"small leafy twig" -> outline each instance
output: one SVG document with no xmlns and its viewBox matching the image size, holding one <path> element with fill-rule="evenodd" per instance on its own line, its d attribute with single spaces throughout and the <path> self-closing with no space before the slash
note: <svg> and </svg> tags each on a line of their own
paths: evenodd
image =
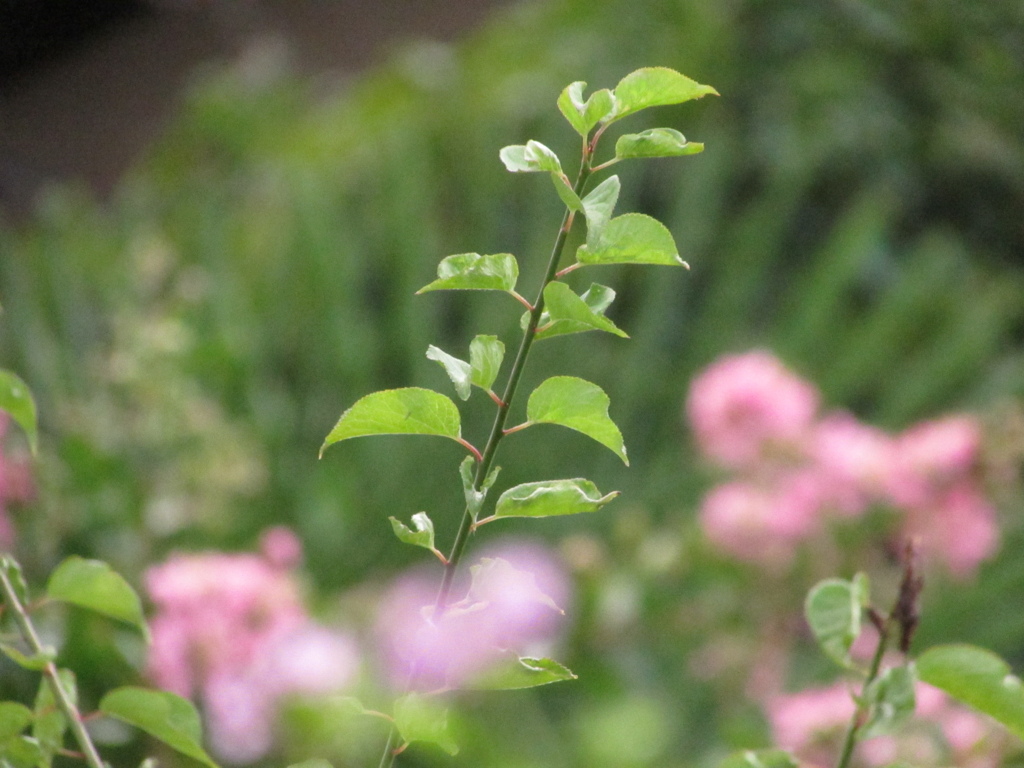
<svg viewBox="0 0 1024 768">
<path fill-rule="evenodd" d="M 56 665 L 51 660 L 45 664 L 42 671 L 54 696 L 55 701 L 67 719 L 70 728 L 82 750 L 83 756 L 90 768 L 106 768 L 83 723 L 83 719 L 70 695 L 64 688 L 60 680 Z M 25 641 L 34 655 L 43 655 L 47 653 L 25 608 L 21 603 L 5 567 L 0 567 L 0 588 Z"/>
</svg>

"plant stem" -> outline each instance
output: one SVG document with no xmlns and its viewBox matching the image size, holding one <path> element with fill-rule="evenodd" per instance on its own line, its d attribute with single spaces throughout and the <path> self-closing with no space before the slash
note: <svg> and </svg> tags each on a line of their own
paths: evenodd
<svg viewBox="0 0 1024 768">
<path fill-rule="evenodd" d="M 876 626 L 879 633 L 878 643 L 871 661 L 867 675 L 861 690 L 861 699 L 870 685 L 877 678 L 883 656 L 887 646 L 890 632 L 891 617 L 887 617 L 882 621 L 878 622 Z M 856 743 L 858 733 L 864 724 L 864 711 L 862 705 L 858 704 L 846 732 L 839 759 L 836 768 L 848 768 Z"/>
<path fill-rule="evenodd" d="M 499 443 L 505 435 L 504 429 L 510 408 L 516 394 L 544 307 L 544 288 L 555 279 L 568 236 L 574 222 L 574 211 L 567 208 L 554 243 L 545 274 L 530 312 L 529 319 L 497 410 L 490 434 L 477 465 L 474 481 L 474 489 L 480 490 L 492 468 Z M 434 616 L 440 615 L 447 606 L 456 573 L 471 534 L 474 520 L 467 504 L 447 562 L 435 604 Z M 592 171 L 589 165 L 590 154 L 585 145 L 583 161 L 573 189 L 576 195 L 580 196 Z M 394 745 L 397 739 L 397 729 L 392 726 L 380 764 L 380 768 L 390 768 L 395 761 Z"/>
<path fill-rule="evenodd" d="M 43 673 L 51 689 L 58 707 L 62 710 L 90 768 L 106 768 L 82 721 L 81 716 L 69 693 L 65 690 L 61 682 L 56 665 L 49 661 L 44 668 Z M 20 603 L 13 585 L 8 577 L 6 568 L 0 566 L 0 589 L 15 618 L 22 635 L 34 655 L 43 655 L 46 651 L 24 606 Z"/>
</svg>

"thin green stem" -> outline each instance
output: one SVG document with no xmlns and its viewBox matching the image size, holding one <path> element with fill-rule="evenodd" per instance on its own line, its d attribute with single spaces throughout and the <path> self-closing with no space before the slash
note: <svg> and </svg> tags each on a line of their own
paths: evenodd
<svg viewBox="0 0 1024 768">
<path fill-rule="evenodd" d="M 492 468 L 499 444 L 506 433 L 505 426 L 511 405 L 515 397 L 544 307 L 544 288 L 555 279 L 569 233 L 574 222 L 574 211 L 567 209 L 560 225 L 549 259 L 545 274 L 530 312 L 528 323 L 509 374 L 504 392 L 500 400 L 488 440 L 478 461 L 474 481 L 474 489 L 480 490 Z M 455 576 L 473 530 L 473 516 L 467 504 L 446 565 L 436 600 L 434 615 L 439 615 L 447 607 Z M 393 727 L 390 731 L 385 749 L 380 762 L 380 768 L 391 768 L 396 758 L 395 745 L 398 737 L 397 729 Z M 592 171 L 588 164 L 590 155 L 585 145 L 583 160 L 573 189 L 576 195 L 580 196 Z"/>
<path fill-rule="evenodd" d="M 83 723 L 82 717 L 70 695 L 64 688 L 61 682 L 56 665 L 49 661 L 44 668 L 43 672 L 57 704 L 67 719 L 70 728 L 83 753 L 83 757 L 91 768 L 106 768 Z M 0 567 L 0 587 L 6 602 L 13 614 L 23 637 L 34 655 L 43 655 L 46 651 L 25 608 L 21 603 L 4 567 Z"/>
<path fill-rule="evenodd" d="M 858 704 L 846 732 L 839 759 L 836 768 L 848 768 L 857 740 L 857 736 L 865 721 L 865 712 L 862 705 Z M 888 617 L 876 625 L 879 633 L 878 643 L 871 661 L 866 678 L 861 690 L 861 699 L 878 674 L 882 659 L 888 643 L 890 631 L 890 618 Z"/>
</svg>

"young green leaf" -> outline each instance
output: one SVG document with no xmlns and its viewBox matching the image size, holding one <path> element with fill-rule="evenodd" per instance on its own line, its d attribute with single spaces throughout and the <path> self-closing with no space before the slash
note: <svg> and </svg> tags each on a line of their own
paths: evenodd
<svg viewBox="0 0 1024 768">
<path fill-rule="evenodd" d="M 493 467 L 479 490 L 475 486 L 475 473 L 474 468 L 476 464 L 472 456 L 467 456 L 460 465 L 460 475 L 464 490 L 467 506 L 471 519 L 475 521 L 490 489 L 496 480 L 501 468 L 497 466 Z"/>
<path fill-rule="evenodd" d="M 19 703 L 5 701 L 0 703 L 0 743 L 10 740 L 21 734 L 33 720 L 34 715 L 30 709 Z"/>
<path fill-rule="evenodd" d="M 618 175 L 612 175 L 602 182 L 583 198 L 582 203 L 587 223 L 587 244 L 590 249 L 598 249 L 605 228 L 610 220 L 620 192 L 621 184 Z"/>
<path fill-rule="evenodd" d="M 343 440 L 364 436 L 394 434 L 417 435 L 435 435 L 457 440 L 461 439 L 461 421 L 458 409 L 451 399 L 439 393 L 424 388 L 403 388 L 376 392 L 365 396 L 343 413 L 335 426 L 328 435 L 320 451 L 321 456 L 330 445 Z"/>
<path fill-rule="evenodd" d="M 913 716 L 915 709 L 915 689 L 916 677 L 912 666 L 901 666 L 887 669 L 867 687 L 864 693 L 865 702 L 869 705 L 869 719 L 858 733 L 858 737 L 862 740 L 895 733 Z"/>
<path fill-rule="evenodd" d="M 679 256 L 674 239 L 666 227 L 651 217 L 637 213 L 628 213 L 610 220 L 603 230 L 597 244 L 592 245 L 588 242 L 577 249 L 577 258 L 580 263 L 586 265 L 615 264 L 640 264 L 688 266 Z"/>
<path fill-rule="evenodd" d="M 583 203 L 572 186 L 567 177 L 562 172 L 550 174 L 557 193 L 565 205 L 570 209 L 574 211 L 583 211 Z"/>
<path fill-rule="evenodd" d="M 464 401 L 470 397 L 471 391 L 471 368 L 470 364 L 445 352 L 436 346 L 430 345 L 426 353 L 426 357 L 441 364 L 454 385 L 458 396 Z"/>
<path fill-rule="evenodd" d="M 1021 681 L 1002 658 L 988 650 L 965 644 L 933 646 L 919 656 L 916 662 L 916 669 L 919 679 L 944 691 L 951 696 L 996 719 L 1019 738 L 1024 738 L 1024 689 Z"/>
<path fill-rule="evenodd" d="M 580 478 L 531 482 L 518 485 L 503 492 L 496 503 L 494 517 L 544 517 L 568 515 L 596 511 L 620 495 L 616 490 L 603 496 L 592 481 Z"/>
<path fill-rule="evenodd" d="M 469 682 L 464 687 L 477 690 L 512 690 L 530 688 L 561 681 L 578 679 L 575 674 L 558 662 L 545 658 L 519 657 L 516 653 L 508 652 L 500 662 Z"/>
<path fill-rule="evenodd" d="M 475 253 L 466 253 L 447 256 L 439 263 L 437 271 L 438 279 L 421 288 L 417 294 L 438 290 L 486 290 L 513 291 L 516 285 L 519 272 L 518 263 L 513 255 L 507 253 L 483 255 Z"/>
<path fill-rule="evenodd" d="M 28 590 L 20 564 L 13 558 L 4 554 L 0 554 L 0 568 L 10 584 L 16 598 L 23 604 L 28 602 Z"/>
<path fill-rule="evenodd" d="M 628 461 L 621 433 L 618 428 L 608 416 L 609 398 L 600 387 L 583 379 L 567 376 L 557 376 L 545 380 L 531 393 L 527 406 L 528 423 L 549 423 L 562 425 L 588 436 L 610 449 L 628 466 Z"/>
<path fill-rule="evenodd" d="M 20 666 L 25 669 L 33 671 L 40 671 L 44 669 L 48 663 L 54 661 L 57 655 L 57 651 L 53 646 L 47 645 L 43 647 L 43 652 L 29 655 L 22 652 L 14 646 L 0 641 L 0 651 L 6 656 Z"/>
<path fill-rule="evenodd" d="M 539 142 L 531 140 L 525 145 L 513 145 L 502 148 L 499 153 L 500 158 L 510 172 L 540 172 L 545 171 L 562 175 L 561 165 L 557 156 L 550 148 Z"/>
<path fill-rule="evenodd" d="M 584 81 L 577 81 L 566 87 L 559 96 L 557 103 L 559 109 L 571 125 L 585 139 L 598 122 L 614 109 L 615 103 L 614 97 L 611 91 L 607 89 L 602 89 L 595 92 L 584 102 L 583 97 L 583 89 L 587 86 Z"/>
<path fill-rule="evenodd" d="M 451 735 L 448 716 L 448 710 L 438 705 L 436 701 L 420 694 L 410 693 L 398 699 L 394 706 L 394 721 L 400 735 L 406 743 L 421 741 L 435 744 L 450 755 L 458 754 L 458 746 Z"/>
<path fill-rule="evenodd" d="M 545 311 L 536 335 L 537 340 L 563 335 L 596 330 L 605 331 L 626 339 L 629 336 L 601 313 L 611 302 L 616 294 L 612 289 L 594 283 L 584 296 L 577 296 L 564 282 L 552 281 L 544 289 Z"/>
<path fill-rule="evenodd" d="M 71 556 L 64 560 L 51 575 L 47 585 L 47 596 L 51 599 L 70 603 L 136 626 L 148 640 L 149 630 L 143 613 L 140 599 L 132 587 L 105 562 L 85 559 L 77 556 Z"/>
<path fill-rule="evenodd" d="M 494 335 L 476 335 L 470 345 L 470 356 L 471 378 L 472 384 L 489 393 L 501 367 L 505 350 L 504 344 Z"/>
<path fill-rule="evenodd" d="M 766 749 L 762 750 L 745 750 L 731 754 L 719 764 L 719 768 L 799 768 L 800 763 L 793 755 L 786 751 L 777 749 Z"/>
<path fill-rule="evenodd" d="M 805 603 L 805 617 L 814 635 L 825 654 L 842 666 L 849 668 L 853 666 L 849 652 L 861 629 L 863 599 L 856 583 L 838 579 L 828 579 L 818 583 L 808 593 Z"/>
<path fill-rule="evenodd" d="M 616 142 L 615 153 L 616 160 L 636 158 L 648 158 L 682 156 L 700 153 L 704 148 L 703 143 L 688 142 L 679 131 L 668 128 L 652 128 L 639 133 L 622 135 Z"/>
<path fill-rule="evenodd" d="M 212 768 L 217 768 L 216 764 L 202 748 L 202 729 L 199 715 L 189 701 L 169 692 L 135 687 L 122 687 L 109 692 L 100 701 L 99 710 L 104 714 L 137 727 L 176 750 Z"/>
<path fill-rule="evenodd" d="M 35 402 L 27 385 L 17 375 L 5 370 L 0 370 L 0 410 L 7 412 L 24 431 L 28 438 L 30 449 L 33 454 L 37 453 L 38 447 L 37 412 Z"/>
<path fill-rule="evenodd" d="M 411 519 L 414 528 L 410 528 L 393 516 L 389 517 L 395 534 L 402 542 L 435 551 L 435 538 L 433 522 L 425 512 L 420 512 L 413 515 Z"/>
<path fill-rule="evenodd" d="M 43 761 L 42 751 L 38 744 L 33 738 L 22 735 L 0 743 L 0 764 L 6 768 L 37 768 Z"/>
<path fill-rule="evenodd" d="M 703 85 L 671 69 L 662 67 L 650 67 L 637 70 L 625 76 L 614 89 L 616 104 L 615 110 L 603 122 L 611 122 L 646 108 L 681 103 L 710 94 L 719 95 L 711 86 Z"/>
<path fill-rule="evenodd" d="M 53 757 L 64 747 L 64 736 L 68 726 L 66 717 L 57 704 L 49 680 L 44 678 L 41 682 L 34 703 L 34 720 L 32 726 L 32 735 L 40 746 L 43 765 L 47 768 L 52 764 Z M 77 701 L 77 686 L 75 676 L 71 670 L 59 669 L 58 675 L 62 688 L 69 694 L 72 701 Z"/>
</svg>

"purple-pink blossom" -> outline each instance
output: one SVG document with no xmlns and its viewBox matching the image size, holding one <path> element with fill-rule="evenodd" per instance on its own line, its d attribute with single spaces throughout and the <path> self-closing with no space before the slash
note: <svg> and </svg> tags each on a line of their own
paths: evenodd
<svg viewBox="0 0 1024 768">
<path fill-rule="evenodd" d="M 453 688 L 465 684 L 507 658 L 509 652 L 522 653 L 532 652 L 555 636 L 562 613 L 559 602 L 567 596 L 566 579 L 550 553 L 538 547 L 519 547 L 501 549 L 493 556 L 483 558 L 471 568 L 471 583 L 439 616 L 435 611 L 437 578 L 417 572 L 400 579 L 384 600 L 377 623 L 383 654 L 393 682 L 397 686 L 411 685 L 423 689 Z"/>
<path fill-rule="evenodd" d="M 150 623 L 153 635 L 147 672 L 155 684 L 182 696 L 197 698 L 204 706 L 211 745 L 228 762 L 247 763 L 265 755 L 273 739 L 273 718 L 279 698 L 292 693 L 316 694 L 341 688 L 352 678 L 358 662 L 354 643 L 342 634 L 320 627 L 308 616 L 292 568 L 302 555 L 298 540 L 286 529 L 273 529 L 264 537 L 262 554 L 177 554 L 146 572 L 146 587 L 156 609 Z"/>
<path fill-rule="evenodd" d="M 723 357 L 704 370 L 692 383 L 686 405 L 686 411 L 697 441 L 706 456 L 723 467 L 734 469 L 748 468 L 779 451 L 784 453 L 803 444 L 817 412 L 819 397 L 815 388 L 791 372 L 767 351 L 753 351 L 747 353 Z"/>
<path fill-rule="evenodd" d="M 968 576 L 998 549 L 999 533 L 995 511 L 986 498 L 979 475 L 983 435 L 976 419 L 964 414 L 918 423 L 895 437 L 842 411 L 819 415 L 817 391 L 765 351 L 723 357 L 695 378 L 685 406 L 698 446 L 709 461 L 728 471 L 727 479 L 710 490 L 701 505 L 700 520 L 708 539 L 718 548 L 739 559 L 774 567 L 790 564 L 797 548 L 833 523 L 858 517 L 873 507 L 895 512 L 899 536 L 917 538 L 924 558 L 942 563 L 954 576 Z"/>
</svg>

